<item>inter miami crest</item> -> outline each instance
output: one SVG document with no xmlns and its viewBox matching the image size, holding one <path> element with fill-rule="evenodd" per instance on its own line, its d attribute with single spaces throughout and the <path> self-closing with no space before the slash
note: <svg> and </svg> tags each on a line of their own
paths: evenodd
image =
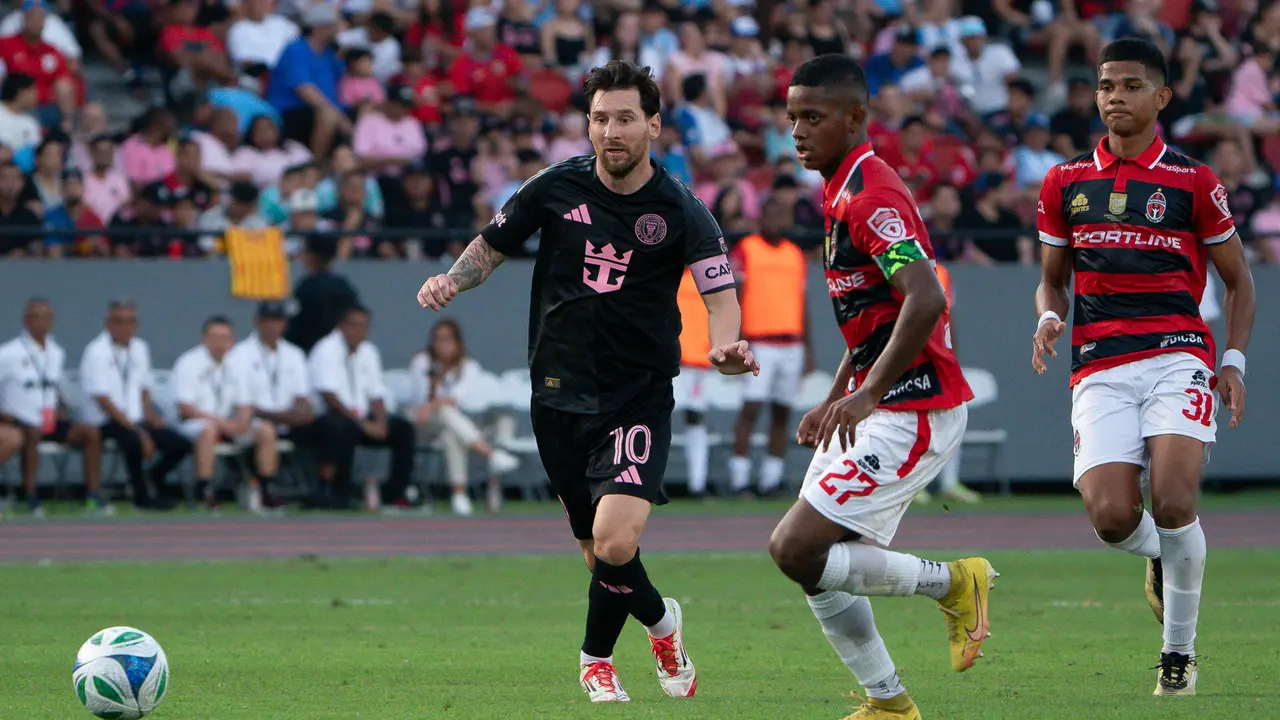
<svg viewBox="0 0 1280 720">
<path fill-rule="evenodd" d="M 1146 206 L 1146 211 L 1145 215 L 1148 220 L 1153 223 L 1160 223 L 1164 218 L 1167 207 L 1167 200 L 1161 189 L 1157 189 L 1148 199 Z"/>
</svg>

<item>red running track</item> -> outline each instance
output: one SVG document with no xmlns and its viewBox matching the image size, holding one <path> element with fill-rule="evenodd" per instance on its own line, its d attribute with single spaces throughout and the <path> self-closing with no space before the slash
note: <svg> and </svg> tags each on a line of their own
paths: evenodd
<svg viewBox="0 0 1280 720">
<path fill-rule="evenodd" d="M 456 518 L 446 517 L 378 517 L 374 516 L 257 518 L 165 517 L 116 520 L 65 519 L 40 522 L 23 520 L 0 523 L 0 562 L 236 559 L 295 557 L 301 555 L 339 557 L 452 556 L 576 552 L 576 545 L 562 516 Z M 906 516 L 893 546 L 906 549 L 1091 549 L 1101 547 L 1082 513 L 963 514 Z M 646 532 L 645 549 L 668 551 L 764 552 L 778 516 L 757 514 L 737 516 L 682 515 L 653 518 Z M 1280 512 L 1276 511 L 1211 512 L 1200 516 L 1213 547 L 1280 547 Z"/>
</svg>

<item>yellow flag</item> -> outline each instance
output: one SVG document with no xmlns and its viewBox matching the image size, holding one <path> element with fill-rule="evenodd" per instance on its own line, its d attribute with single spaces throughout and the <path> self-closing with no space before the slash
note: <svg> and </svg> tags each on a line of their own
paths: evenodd
<svg viewBox="0 0 1280 720">
<path fill-rule="evenodd" d="M 232 228 L 227 231 L 225 237 L 227 254 L 231 271 L 231 293 L 233 297 L 256 299 L 284 299 L 290 292 L 289 269 L 284 247 L 284 235 L 278 227 L 261 229 Z"/>
</svg>

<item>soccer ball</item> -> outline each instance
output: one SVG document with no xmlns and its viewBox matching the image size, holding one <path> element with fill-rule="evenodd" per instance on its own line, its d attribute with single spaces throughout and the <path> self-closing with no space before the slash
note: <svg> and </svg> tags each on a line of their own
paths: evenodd
<svg viewBox="0 0 1280 720">
<path fill-rule="evenodd" d="M 167 690 L 169 677 L 168 664 L 164 651 L 150 635 L 138 629 L 120 626 L 107 628 L 95 634 L 80 647 L 73 670 L 73 688 L 80 702 L 95 716 L 107 720 L 138 720 L 152 711 L 162 700 Z"/>
</svg>

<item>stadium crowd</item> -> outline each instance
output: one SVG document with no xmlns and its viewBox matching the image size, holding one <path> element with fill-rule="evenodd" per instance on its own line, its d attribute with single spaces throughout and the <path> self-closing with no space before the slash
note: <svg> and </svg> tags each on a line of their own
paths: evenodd
<svg viewBox="0 0 1280 720">
<path fill-rule="evenodd" d="M 1168 52 L 1174 104 L 1163 116 L 1165 137 L 1211 164 L 1231 192 L 1231 204 L 1253 260 L 1280 260 L 1280 196 L 1273 191 L 1280 168 L 1280 76 L 1274 67 L 1280 44 L 1280 2 L 1267 0 L 342 0 L 23 0 L 0 20 L 0 255 L 209 257 L 222 251 L 221 233 L 228 227 L 284 227 L 294 254 L 308 231 L 343 231 L 339 257 L 414 258 L 454 254 L 527 178 L 550 163 L 590 151 L 579 80 L 586 69 L 618 57 L 653 67 L 664 91 L 664 131 L 654 150 L 659 160 L 697 192 L 732 238 L 756 229 L 764 200 L 776 194 L 795 209 L 795 240 L 808 249 L 818 246 L 820 178 L 797 165 L 783 105 L 791 71 L 815 53 L 847 53 L 863 59 L 873 90 L 872 141 L 915 191 L 944 260 L 1035 263 L 1033 218 L 1040 179 L 1051 165 L 1092 148 L 1103 130 L 1093 103 L 1092 59 L 1103 42 L 1126 35 L 1151 38 Z M 111 127 L 104 104 L 130 94 L 151 104 L 128 128 Z M 118 73 L 118 86 L 87 87 L 81 73 L 85 62 L 106 63 Z"/>
</svg>

